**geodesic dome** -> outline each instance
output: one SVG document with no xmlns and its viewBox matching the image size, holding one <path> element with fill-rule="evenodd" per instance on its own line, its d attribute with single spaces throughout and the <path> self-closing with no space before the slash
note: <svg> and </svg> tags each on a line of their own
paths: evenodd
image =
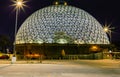
<svg viewBox="0 0 120 77">
<path fill-rule="evenodd" d="M 46 7 L 37 11 L 27 18 L 24 23 L 20 27 L 16 36 L 16 44 L 33 43 L 63 43 L 61 44 L 67 43 L 72 44 L 70 43 L 82 44 L 109 44 L 109 41 L 107 36 L 99 22 L 93 17 L 85 11 L 81 9 L 72 6 L 58 5 L 51 5 L 53 6 Z"/>
</svg>

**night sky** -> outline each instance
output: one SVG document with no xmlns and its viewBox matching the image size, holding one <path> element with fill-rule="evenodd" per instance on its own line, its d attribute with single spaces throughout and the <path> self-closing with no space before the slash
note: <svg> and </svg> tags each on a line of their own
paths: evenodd
<svg viewBox="0 0 120 77">
<path fill-rule="evenodd" d="M 120 4 L 119 0 L 64 0 L 69 3 L 67 4 L 73 6 L 74 6 L 82 9 L 88 12 L 89 13 L 99 21 L 101 25 L 105 25 L 105 23 L 110 24 L 111 24 L 111 27 L 115 27 L 115 28 L 112 33 L 112 42 L 115 42 L 120 43 L 120 32 L 119 34 L 120 30 Z M 11 0 L 0 0 L 0 34 L 9 36 L 12 42 L 14 39 L 14 35 L 15 19 L 15 11 L 13 11 L 14 7 L 11 6 L 12 4 Z M 21 11 L 19 14 L 18 21 L 18 28 L 20 27 L 23 22 L 24 22 L 26 18 L 32 14 L 34 12 L 38 10 L 47 6 L 48 6 L 52 5 L 54 0 L 26 0 L 29 1 L 25 4 L 29 6 L 27 7 L 25 7 L 25 11 Z"/>
</svg>

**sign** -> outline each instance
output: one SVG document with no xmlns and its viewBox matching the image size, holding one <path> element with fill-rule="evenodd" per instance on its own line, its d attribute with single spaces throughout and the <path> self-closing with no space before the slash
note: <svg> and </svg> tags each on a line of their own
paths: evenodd
<svg viewBox="0 0 120 77">
<path fill-rule="evenodd" d="M 16 57 L 14 55 L 12 58 L 12 63 L 15 63 L 16 61 Z"/>
</svg>

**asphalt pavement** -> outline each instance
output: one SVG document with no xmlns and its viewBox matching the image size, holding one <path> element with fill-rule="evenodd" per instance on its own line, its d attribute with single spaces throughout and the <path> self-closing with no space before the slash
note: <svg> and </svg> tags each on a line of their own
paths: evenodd
<svg viewBox="0 0 120 77">
<path fill-rule="evenodd" d="M 0 64 L 0 77 L 120 77 L 120 64 L 118 59 L 118 61 L 108 60 L 82 60 L 66 61 L 57 61 L 51 60 L 53 61 L 43 61 L 43 63 L 27 63 L 29 64 L 24 63 L 18 64 L 20 63 L 12 64 Z M 115 63 L 115 67 L 114 65 Z"/>
</svg>

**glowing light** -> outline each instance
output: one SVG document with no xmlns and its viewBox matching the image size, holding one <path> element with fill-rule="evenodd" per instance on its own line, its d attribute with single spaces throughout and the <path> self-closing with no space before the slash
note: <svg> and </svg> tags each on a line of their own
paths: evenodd
<svg viewBox="0 0 120 77">
<path fill-rule="evenodd" d="M 64 5 L 67 5 L 67 2 L 64 2 Z"/>
<path fill-rule="evenodd" d="M 103 30 L 107 33 L 113 32 L 111 31 L 115 28 L 110 26 L 112 25 L 111 24 L 107 25 L 106 23 L 104 27 L 103 25 Z"/>
<path fill-rule="evenodd" d="M 108 30 L 108 27 L 105 27 L 104 30 L 106 32 L 108 32 L 109 28 Z"/>
<path fill-rule="evenodd" d="M 56 2 L 55 1 L 55 5 L 58 5 L 60 3 Z"/>
<path fill-rule="evenodd" d="M 97 51 L 98 50 L 98 46 L 95 45 L 91 47 L 92 52 L 93 51 Z"/>
<path fill-rule="evenodd" d="M 17 4 L 17 6 L 22 6 L 22 2 L 20 1 L 18 1 Z"/>
<path fill-rule="evenodd" d="M 96 50 L 97 48 L 97 46 L 93 46 L 92 49 Z"/>
<path fill-rule="evenodd" d="M 28 1 L 20 0 L 12 0 L 13 4 L 12 6 L 15 6 L 14 10 L 20 10 L 20 9 L 24 10 L 23 6 L 24 7 L 28 7 L 24 4 Z"/>
<path fill-rule="evenodd" d="M 112 37 L 111 33 L 114 31 L 111 31 L 115 28 L 110 26 L 112 25 L 111 24 L 107 25 L 106 23 L 105 26 L 103 26 L 104 33 L 105 32 L 109 35 L 110 43 L 111 41 L 111 37 Z"/>
</svg>

